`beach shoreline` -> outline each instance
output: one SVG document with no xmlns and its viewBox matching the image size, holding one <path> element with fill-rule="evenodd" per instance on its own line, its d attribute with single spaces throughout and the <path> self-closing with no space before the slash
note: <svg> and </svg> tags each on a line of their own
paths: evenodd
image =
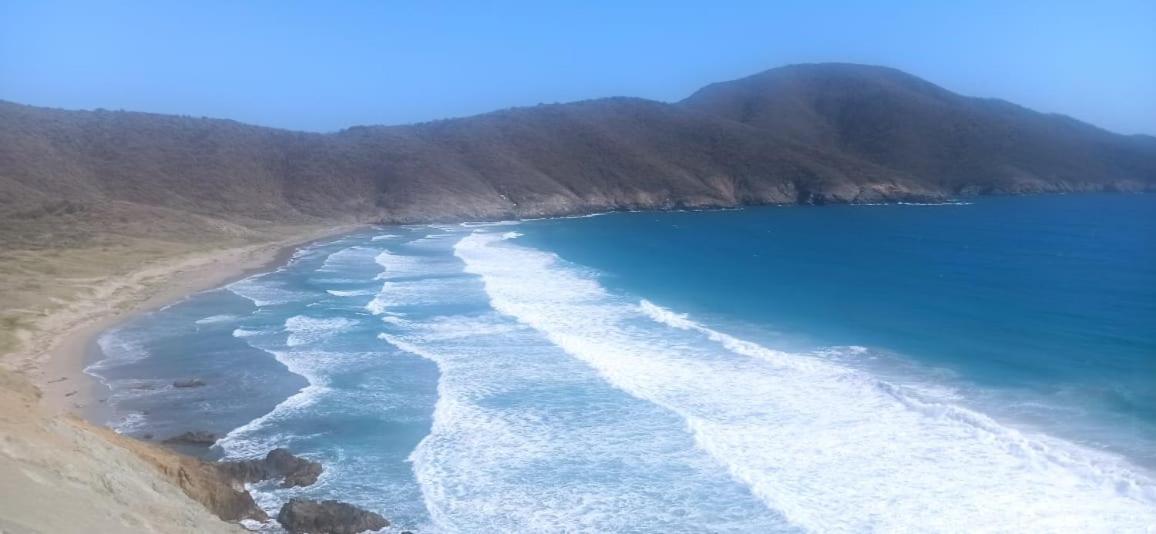
<svg viewBox="0 0 1156 534">
<path fill-rule="evenodd" d="M 212 289 L 275 268 L 288 262 L 296 251 L 315 242 L 330 239 L 368 226 L 363 224 L 327 227 L 310 231 L 284 239 L 253 245 L 215 250 L 173 259 L 108 281 L 116 286 L 105 289 L 108 299 L 90 298 L 69 309 L 45 318 L 28 348 L 17 353 L 22 363 L 20 370 L 41 392 L 41 406 L 51 413 L 75 415 L 102 426 L 108 423 L 111 413 L 104 403 L 109 391 L 105 385 L 84 370 L 101 354 L 96 342 L 101 333 L 140 314 L 157 310 L 199 292 Z"/>
</svg>

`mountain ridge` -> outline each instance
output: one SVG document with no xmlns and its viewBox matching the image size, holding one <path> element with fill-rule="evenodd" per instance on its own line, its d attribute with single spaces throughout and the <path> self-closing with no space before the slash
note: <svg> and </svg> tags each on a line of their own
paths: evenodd
<svg viewBox="0 0 1156 534">
<path fill-rule="evenodd" d="M 1156 142 L 1149 137 L 1114 134 L 1068 117 L 1045 114 L 1002 101 L 963 96 L 893 68 L 850 64 L 804 64 L 776 68 L 744 78 L 711 84 L 675 103 L 620 97 L 512 108 L 473 116 L 394 126 L 356 126 L 330 133 L 292 131 L 217 119 L 122 111 L 67 111 L 0 102 L 0 218 L 9 229 L 5 241 L 28 244 L 54 233 L 53 223 L 88 223 L 148 235 L 177 231 L 243 232 L 256 224 L 338 221 L 410 222 L 542 216 L 625 209 L 702 208 L 765 204 L 925 201 L 977 194 L 1152 190 L 1156 181 Z M 142 217 L 162 221 L 158 228 L 134 228 L 122 220 Z"/>
<path fill-rule="evenodd" d="M 708 85 L 678 104 L 762 128 L 787 132 L 789 136 L 926 178 L 944 189 L 955 192 L 1039 192 L 1062 184 L 1077 189 L 1095 189 L 1095 183 L 1139 190 L 1156 175 L 1156 152 L 1129 143 L 1125 137 L 1063 115 L 1041 113 L 1004 100 L 963 96 L 894 68 L 842 64 L 802 64 L 769 70 L 746 78 Z"/>
</svg>

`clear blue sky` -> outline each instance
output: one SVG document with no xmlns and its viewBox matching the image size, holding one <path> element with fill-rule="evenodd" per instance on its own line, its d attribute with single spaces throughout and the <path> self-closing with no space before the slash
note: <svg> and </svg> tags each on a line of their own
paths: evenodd
<svg viewBox="0 0 1156 534">
<path fill-rule="evenodd" d="M 1156 0 L 1087 2 L 891 2 L 624 2 L 502 2 L 106 1 L 0 0 L 0 99 L 53 107 L 123 109 L 229 118 L 270 126 L 326 131 L 357 124 L 394 124 L 473 114 L 511 106 L 621 95 L 673 101 L 708 83 L 740 77 L 783 64 L 828 60 L 892 65 L 964 94 L 999 97 L 1043 111 L 1064 113 L 1122 133 L 1156 133 Z"/>
</svg>

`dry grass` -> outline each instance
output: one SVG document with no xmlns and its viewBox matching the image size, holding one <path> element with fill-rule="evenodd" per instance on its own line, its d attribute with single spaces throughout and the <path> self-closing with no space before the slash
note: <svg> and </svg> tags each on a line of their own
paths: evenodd
<svg viewBox="0 0 1156 534">
<path fill-rule="evenodd" d="M 0 352 L 7 353 L 20 348 L 19 340 L 27 337 L 40 321 L 81 299 L 93 297 L 93 287 L 102 280 L 165 259 L 197 251 L 202 246 L 110 236 L 107 243 L 92 247 L 80 248 L 6 250 L 0 252 L 0 299 L 4 304 L 0 314 Z"/>
<path fill-rule="evenodd" d="M 256 224 L 249 226 L 171 211 L 115 206 L 107 209 L 0 220 L 0 355 L 21 350 L 32 335 L 40 331 L 45 320 L 82 302 L 96 299 L 117 302 L 117 295 L 109 294 L 111 283 L 128 275 L 178 258 L 224 249 L 277 241 L 307 232 L 317 226 Z"/>
</svg>

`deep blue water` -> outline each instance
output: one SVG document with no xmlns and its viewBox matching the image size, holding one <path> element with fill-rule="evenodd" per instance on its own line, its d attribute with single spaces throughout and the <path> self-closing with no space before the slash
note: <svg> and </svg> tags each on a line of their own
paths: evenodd
<svg viewBox="0 0 1156 534">
<path fill-rule="evenodd" d="M 225 435 L 206 455 L 249 458 L 281 445 L 325 463 L 327 472 L 314 487 L 289 490 L 258 486 L 261 504 L 272 509 L 293 495 L 342 499 L 381 512 L 402 527 L 431 531 L 607 532 L 952 531 L 960 529 L 1022 531 L 1146 531 L 1156 523 L 1156 195 L 986 198 L 969 204 L 758 208 L 734 211 L 619 214 L 515 223 L 396 227 L 363 232 L 301 250 L 288 265 L 139 317 L 101 337 L 105 358 L 91 369 L 113 389 L 114 423 L 124 432 L 161 438 L 195 428 Z M 173 380 L 196 377 L 208 386 L 178 390 Z"/>
</svg>

